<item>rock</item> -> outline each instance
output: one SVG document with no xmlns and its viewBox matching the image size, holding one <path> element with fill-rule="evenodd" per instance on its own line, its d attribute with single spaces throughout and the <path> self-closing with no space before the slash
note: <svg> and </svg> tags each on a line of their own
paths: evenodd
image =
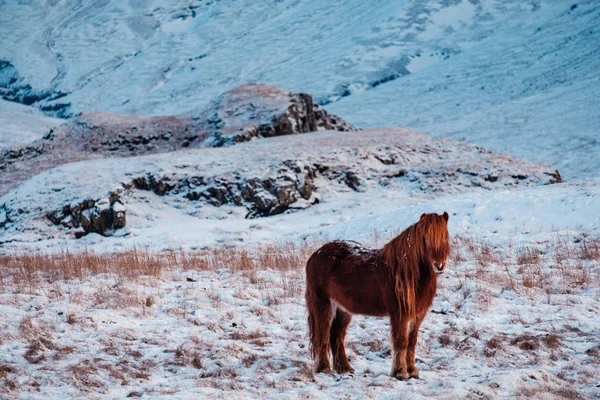
<svg viewBox="0 0 600 400">
<path fill-rule="evenodd" d="M 126 225 L 126 208 L 120 201 L 116 201 L 112 206 L 113 214 L 114 229 L 120 229 L 125 227 Z"/>
<path fill-rule="evenodd" d="M 147 174 L 146 176 L 138 177 L 133 179 L 132 183 L 135 188 L 143 190 L 152 191 L 159 196 L 163 196 L 172 190 L 175 186 L 169 182 L 166 177 L 161 178 L 157 178 L 151 174 Z"/>
<path fill-rule="evenodd" d="M 298 173 L 298 190 L 302 198 L 308 200 L 312 195 L 315 188 L 314 181 L 310 174 L 304 173 Z"/>
<path fill-rule="evenodd" d="M 202 196 L 203 195 L 199 192 L 196 191 L 192 191 L 185 194 L 185 197 L 192 201 L 194 201 L 199 200 Z"/>
<path fill-rule="evenodd" d="M 47 214 L 47 218 L 55 225 L 61 225 L 67 228 L 81 229 L 74 231 L 75 238 L 79 238 L 88 233 L 94 232 L 106 236 L 110 236 L 116 229 L 120 229 L 126 226 L 126 208 L 121 200 L 119 191 L 115 191 L 110 193 L 109 197 L 98 199 L 87 199 L 75 205 L 65 205 L 61 209 Z"/>
<path fill-rule="evenodd" d="M 351 188 L 356 191 L 358 191 L 359 187 L 361 184 L 360 180 L 357 175 L 353 172 L 348 170 L 344 172 L 343 179 L 347 186 Z"/>
<path fill-rule="evenodd" d="M 485 181 L 492 182 L 496 182 L 498 179 L 498 175 L 496 174 L 490 174 L 485 177 L 484 178 Z"/>
<path fill-rule="evenodd" d="M 86 209 L 81 212 L 80 217 L 80 224 L 83 229 L 86 233 L 86 234 L 94 231 L 94 229 L 92 221 L 92 214 L 91 210 L 87 209 Z"/>
<path fill-rule="evenodd" d="M 113 230 L 114 226 L 113 213 L 110 204 L 109 199 L 105 198 L 97 202 L 91 213 L 91 220 L 93 229 L 90 231 L 99 233 L 103 235 L 107 235 Z"/>
<path fill-rule="evenodd" d="M 47 218 L 53 223 L 56 225 L 60 224 L 62 220 L 64 217 L 64 215 L 62 209 L 47 214 Z"/>
<path fill-rule="evenodd" d="M 265 190 L 262 190 L 255 195 L 253 199 L 254 205 L 254 211 L 258 214 L 264 216 L 269 215 L 272 208 L 277 205 L 277 199 L 272 194 Z"/>
<path fill-rule="evenodd" d="M 262 185 L 261 181 L 257 178 L 252 178 L 245 181 L 242 185 L 241 194 L 243 199 L 247 201 L 252 201 L 256 194 L 262 189 Z"/>
<path fill-rule="evenodd" d="M 211 116 L 206 120 L 219 122 L 213 125 L 215 131 L 207 142 L 212 146 L 218 147 L 247 141 L 252 139 L 312 132 L 319 130 L 354 131 L 359 130 L 335 115 L 330 115 L 321 107 L 313 103 L 312 95 L 305 93 L 295 93 L 263 84 L 247 84 L 225 93 L 213 102 L 212 109 L 207 113 Z"/>
<path fill-rule="evenodd" d="M 297 200 L 296 194 L 297 190 L 295 182 L 285 181 L 277 185 L 276 189 L 275 189 L 277 197 L 278 203 L 284 205 L 288 206 L 293 203 Z"/>
<path fill-rule="evenodd" d="M 288 160 L 279 165 L 271 165 L 264 176 L 248 177 L 239 172 L 204 179 L 191 186 L 189 178 L 184 178 L 179 181 L 169 181 L 169 184 L 175 188 L 173 192 L 178 193 L 184 192 L 183 196 L 191 201 L 205 201 L 214 206 L 230 205 L 245 206 L 248 210 L 247 218 L 263 217 L 282 213 L 291 208 L 296 209 L 306 208 L 316 201 L 313 193 L 315 189 L 314 180 L 316 173 L 316 169 L 309 165 L 299 162 Z M 301 199 L 306 201 L 301 204 L 295 204 Z"/>
<path fill-rule="evenodd" d="M 558 170 L 557 169 L 553 172 L 555 173 L 547 172 L 545 173 L 550 176 L 549 184 L 551 184 L 562 183 L 563 181 L 562 177 Z"/>
<path fill-rule="evenodd" d="M 206 189 L 207 193 L 206 197 L 210 199 L 213 205 L 218 206 L 228 203 L 227 194 L 228 196 L 228 191 L 225 187 L 221 186 L 216 187 L 210 187 Z"/>
</svg>

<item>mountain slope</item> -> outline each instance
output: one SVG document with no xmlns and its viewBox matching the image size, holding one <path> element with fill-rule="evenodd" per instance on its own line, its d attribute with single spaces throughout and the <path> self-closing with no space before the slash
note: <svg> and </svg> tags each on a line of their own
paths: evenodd
<svg viewBox="0 0 600 400">
<path fill-rule="evenodd" d="M 339 102 L 330 106 L 332 110 L 362 127 L 400 125 L 434 135 L 456 137 L 531 161 L 555 166 L 569 178 L 596 176 L 599 169 L 597 138 L 600 124 L 600 109 L 596 95 L 600 86 L 596 71 L 600 67 L 598 5 L 592 0 L 575 3 L 560 1 L 534 2 L 517 0 L 476 3 L 467 1 L 302 1 L 198 1 L 194 0 L 131 2 L 62 0 L 54 2 L 3 3 L 0 15 L 0 59 L 5 59 L 0 75 L 0 87 L 5 98 L 31 103 L 64 116 L 91 110 L 158 115 L 175 114 L 202 109 L 218 94 L 247 82 L 260 81 L 298 91 L 311 92 L 320 103 Z"/>
</svg>

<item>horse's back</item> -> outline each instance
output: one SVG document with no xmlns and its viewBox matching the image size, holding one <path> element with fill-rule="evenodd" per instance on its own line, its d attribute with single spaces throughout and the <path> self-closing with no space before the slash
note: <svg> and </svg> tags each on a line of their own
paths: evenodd
<svg viewBox="0 0 600 400">
<path fill-rule="evenodd" d="M 381 256 L 380 250 L 367 248 L 356 242 L 346 242 L 338 241 L 328 243 L 315 252 L 308 261 L 306 269 L 307 289 L 317 292 L 332 299 L 339 305 L 353 313 L 372 315 L 385 315 L 387 311 L 387 299 L 385 295 L 389 280 L 389 273 Z"/>
<path fill-rule="evenodd" d="M 307 263 L 306 268 L 307 285 L 324 285 L 331 276 L 332 271 L 350 254 L 348 242 L 338 241 L 334 241 L 326 244 L 312 254 Z"/>
</svg>

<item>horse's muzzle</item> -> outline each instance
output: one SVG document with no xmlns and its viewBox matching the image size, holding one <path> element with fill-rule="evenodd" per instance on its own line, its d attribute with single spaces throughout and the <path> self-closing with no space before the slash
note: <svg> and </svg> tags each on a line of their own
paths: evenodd
<svg viewBox="0 0 600 400">
<path fill-rule="evenodd" d="M 441 264 L 435 261 L 433 263 L 434 270 L 437 275 L 442 274 L 446 265 L 446 263 L 445 262 L 441 263 Z"/>
</svg>

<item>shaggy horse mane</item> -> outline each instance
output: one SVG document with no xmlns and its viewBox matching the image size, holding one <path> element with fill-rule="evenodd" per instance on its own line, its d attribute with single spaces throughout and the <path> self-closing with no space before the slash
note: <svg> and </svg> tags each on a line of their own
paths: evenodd
<svg viewBox="0 0 600 400">
<path fill-rule="evenodd" d="M 445 222 L 439 214 L 423 214 L 418 222 L 407 228 L 383 247 L 383 257 L 390 269 L 391 278 L 395 280 L 395 290 L 400 303 L 401 311 L 411 319 L 416 317 L 416 287 L 420 277 L 421 262 L 424 261 L 428 248 L 437 249 L 442 248 L 446 239 Z"/>
</svg>

